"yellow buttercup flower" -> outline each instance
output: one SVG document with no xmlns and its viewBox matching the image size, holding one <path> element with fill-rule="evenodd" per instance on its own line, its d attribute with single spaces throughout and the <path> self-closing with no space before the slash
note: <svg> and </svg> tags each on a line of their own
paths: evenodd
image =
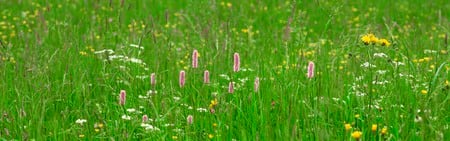
<svg viewBox="0 0 450 141">
<path fill-rule="evenodd" d="M 371 129 L 374 133 L 377 129 L 377 124 L 373 124 L 371 128 Z"/>
<path fill-rule="evenodd" d="M 352 138 L 357 139 L 355 140 L 359 140 L 361 138 L 362 134 L 362 132 L 358 131 L 356 131 L 351 134 Z"/>
<path fill-rule="evenodd" d="M 344 127 L 345 125 L 345 130 L 348 131 L 352 128 L 350 124 L 345 124 Z"/>
<path fill-rule="evenodd" d="M 387 127 L 383 127 L 381 131 L 382 136 L 383 135 L 387 134 Z"/>
<path fill-rule="evenodd" d="M 421 90 L 421 94 L 425 95 L 429 92 L 427 90 Z"/>
<path fill-rule="evenodd" d="M 211 134 L 210 134 L 207 136 L 211 139 L 215 136 Z"/>
</svg>

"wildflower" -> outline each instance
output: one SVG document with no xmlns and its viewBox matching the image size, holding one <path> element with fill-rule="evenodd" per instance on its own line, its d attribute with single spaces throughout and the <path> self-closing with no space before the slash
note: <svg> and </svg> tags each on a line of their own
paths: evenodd
<svg viewBox="0 0 450 141">
<path fill-rule="evenodd" d="M 141 126 L 142 127 L 146 130 L 155 131 L 160 131 L 160 129 L 152 125 L 144 123 L 142 123 Z"/>
<path fill-rule="evenodd" d="M 192 68 L 198 68 L 198 51 L 196 50 L 194 50 L 192 56 Z"/>
<path fill-rule="evenodd" d="M 233 82 L 230 82 L 229 84 L 228 91 L 230 94 L 234 92 L 234 86 Z"/>
<path fill-rule="evenodd" d="M 429 93 L 428 92 L 427 90 L 421 90 L 421 94 L 425 95 Z"/>
<path fill-rule="evenodd" d="M 199 112 L 207 112 L 207 109 L 205 108 L 197 108 L 196 110 Z M 189 109 L 191 109 L 193 108 L 189 106 L 188 110 Z"/>
<path fill-rule="evenodd" d="M 310 61 L 308 67 L 308 73 L 307 77 L 310 79 L 314 77 L 314 66 L 315 68 L 314 62 Z"/>
<path fill-rule="evenodd" d="M 210 82 L 210 75 L 208 70 L 205 70 L 204 73 L 204 82 L 205 84 L 209 84 Z"/>
<path fill-rule="evenodd" d="M 192 115 L 188 115 L 187 118 L 187 122 L 188 124 L 192 124 L 193 122 L 193 116 Z"/>
<path fill-rule="evenodd" d="M 227 7 L 231 8 L 232 6 L 232 5 L 229 1 L 227 4 Z"/>
<path fill-rule="evenodd" d="M 385 39 L 382 39 L 378 40 L 378 41 L 381 46 L 390 46 L 391 43 L 387 40 Z"/>
<path fill-rule="evenodd" d="M 218 104 L 218 100 L 216 99 L 212 100 L 211 99 L 211 104 L 209 106 L 210 109 L 213 108 Z"/>
<path fill-rule="evenodd" d="M 82 125 L 86 122 L 88 121 L 85 119 L 78 119 L 74 122 L 81 125 Z"/>
<path fill-rule="evenodd" d="M 359 119 L 360 117 L 359 113 L 358 115 L 357 113 L 355 116 L 356 119 Z"/>
<path fill-rule="evenodd" d="M 377 128 L 377 124 L 372 124 L 371 128 L 372 132 L 376 132 Z"/>
<path fill-rule="evenodd" d="M 80 51 L 79 54 L 83 56 L 86 56 L 88 54 L 84 51 Z"/>
<path fill-rule="evenodd" d="M 217 123 L 213 123 L 213 127 L 217 127 Z"/>
<path fill-rule="evenodd" d="M 176 136 L 172 136 L 173 141 L 174 140 L 177 140 L 179 138 Z"/>
<path fill-rule="evenodd" d="M 387 134 L 387 127 L 383 127 L 381 131 L 382 136 L 383 135 Z"/>
<path fill-rule="evenodd" d="M 240 58 L 238 53 L 234 53 L 234 63 L 233 68 L 234 72 L 238 72 L 240 67 Z"/>
<path fill-rule="evenodd" d="M 257 92 L 259 91 L 260 80 L 259 77 L 256 77 L 254 83 L 254 91 Z"/>
<path fill-rule="evenodd" d="M 184 87 L 185 83 L 185 71 L 181 70 L 183 71 L 180 71 L 179 76 L 179 83 L 180 87 Z"/>
<path fill-rule="evenodd" d="M 94 129 L 95 132 L 99 132 L 101 130 L 97 128 Z"/>
<path fill-rule="evenodd" d="M 374 34 L 368 33 L 370 34 L 363 35 L 361 38 L 362 42 L 366 45 L 372 44 L 376 44 L 379 40 Z"/>
<path fill-rule="evenodd" d="M 142 121 L 143 123 L 148 121 L 148 116 L 147 115 L 143 115 L 142 117 Z"/>
<path fill-rule="evenodd" d="M 125 110 L 130 113 L 132 113 L 136 112 L 136 109 L 132 108 Z"/>
<path fill-rule="evenodd" d="M 103 123 L 95 123 L 94 126 L 94 128 L 103 128 L 104 127 Z"/>
<path fill-rule="evenodd" d="M 125 120 L 131 120 L 131 117 L 127 115 L 122 115 L 122 117 L 121 118 Z"/>
<path fill-rule="evenodd" d="M 345 124 L 344 126 L 346 131 L 348 131 L 352 128 L 351 125 L 352 124 Z"/>
<path fill-rule="evenodd" d="M 208 136 L 211 140 L 214 136 L 213 134 L 209 134 Z"/>
<path fill-rule="evenodd" d="M 374 53 L 374 57 L 387 58 L 388 56 L 384 53 Z"/>
<path fill-rule="evenodd" d="M 86 136 L 84 134 L 80 134 L 79 137 L 80 138 L 84 138 Z"/>
<path fill-rule="evenodd" d="M 155 73 L 151 73 L 150 78 L 150 84 L 154 87 L 156 84 L 156 77 Z"/>
<path fill-rule="evenodd" d="M 361 138 L 362 134 L 362 132 L 358 131 L 356 131 L 351 134 L 352 138 L 357 139 L 355 140 L 359 140 Z"/>
<path fill-rule="evenodd" d="M 123 106 L 125 104 L 126 98 L 126 91 L 125 90 L 121 90 L 120 93 L 119 100 L 119 104 Z"/>
</svg>

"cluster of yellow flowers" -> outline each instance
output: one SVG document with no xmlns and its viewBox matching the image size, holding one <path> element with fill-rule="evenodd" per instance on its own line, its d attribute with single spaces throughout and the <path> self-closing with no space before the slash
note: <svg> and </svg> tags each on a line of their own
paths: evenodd
<svg viewBox="0 0 450 141">
<path fill-rule="evenodd" d="M 356 140 L 360 140 L 362 137 L 362 133 L 363 135 L 362 131 L 361 131 L 357 129 L 356 129 L 351 133 L 351 137 L 355 139 Z M 388 132 L 388 128 L 385 126 L 381 129 L 380 133 L 382 136 L 387 135 Z M 373 133 L 377 133 L 378 129 L 378 125 L 376 124 L 372 124 L 371 128 L 370 128 Z M 347 132 L 351 130 L 352 128 L 352 124 L 347 124 L 349 123 L 345 124 L 344 123 L 344 127 Z M 356 114 L 355 118 L 360 118 L 359 117 L 359 115 L 357 115 Z M 356 117 L 357 116 L 358 116 L 358 117 Z"/>
<path fill-rule="evenodd" d="M 390 46 L 391 44 L 387 39 L 381 38 L 376 37 L 374 34 L 370 33 L 365 35 L 364 34 L 361 38 L 361 41 L 366 45 L 372 44 L 373 45 L 380 44 L 378 45 L 385 46 Z"/>
</svg>

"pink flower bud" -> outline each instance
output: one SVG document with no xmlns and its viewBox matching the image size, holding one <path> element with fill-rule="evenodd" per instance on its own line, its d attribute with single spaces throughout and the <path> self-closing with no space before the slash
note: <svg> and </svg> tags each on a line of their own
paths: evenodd
<svg viewBox="0 0 450 141">
<path fill-rule="evenodd" d="M 254 91 L 257 92 L 259 91 L 259 87 L 260 83 L 259 81 L 260 81 L 259 77 L 256 77 L 254 83 Z"/>
<path fill-rule="evenodd" d="M 204 73 L 204 82 L 205 84 L 209 84 L 210 82 L 210 75 L 208 70 L 205 70 Z"/>
<path fill-rule="evenodd" d="M 308 66 L 308 70 L 307 77 L 310 79 L 314 77 L 314 66 L 315 68 L 314 62 L 310 61 Z"/>
<path fill-rule="evenodd" d="M 184 87 L 185 83 L 185 71 L 181 70 L 183 71 L 180 71 L 179 76 L 179 83 L 180 87 Z"/>
<path fill-rule="evenodd" d="M 192 68 L 198 68 L 198 51 L 196 50 L 194 50 L 192 56 Z"/>
<path fill-rule="evenodd" d="M 148 121 L 148 116 L 147 115 L 143 115 L 142 118 L 142 122 L 144 123 Z"/>
<path fill-rule="evenodd" d="M 234 72 L 238 72 L 240 67 L 240 58 L 238 53 L 234 53 L 234 63 L 233 68 Z"/>
<path fill-rule="evenodd" d="M 156 78 L 155 73 L 151 73 L 150 78 L 151 81 L 150 82 L 152 86 L 155 86 L 156 84 Z"/>
<path fill-rule="evenodd" d="M 235 83 L 231 82 L 230 81 L 228 91 L 230 94 L 234 93 L 234 84 Z"/>
<path fill-rule="evenodd" d="M 123 106 L 124 104 L 125 106 L 126 96 L 126 91 L 125 90 L 121 90 L 120 92 L 119 99 L 119 104 Z"/>
<path fill-rule="evenodd" d="M 215 113 L 215 109 L 214 108 L 210 108 L 210 113 L 213 114 Z"/>
<path fill-rule="evenodd" d="M 190 124 L 194 123 L 193 122 L 193 116 L 192 115 L 188 115 L 187 119 L 187 123 Z"/>
</svg>

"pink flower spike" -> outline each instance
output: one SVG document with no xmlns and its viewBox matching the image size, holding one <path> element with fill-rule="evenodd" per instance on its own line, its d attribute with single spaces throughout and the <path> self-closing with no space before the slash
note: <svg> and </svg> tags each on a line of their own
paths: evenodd
<svg viewBox="0 0 450 141">
<path fill-rule="evenodd" d="M 315 66 L 314 62 L 310 61 L 308 67 L 308 71 L 307 76 L 310 80 L 311 79 L 314 77 L 314 70 Z"/>
<path fill-rule="evenodd" d="M 119 105 L 123 105 L 121 106 L 125 105 L 126 97 L 126 91 L 125 90 L 121 90 L 120 92 L 119 99 Z"/>
<path fill-rule="evenodd" d="M 148 121 L 148 116 L 147 115 L 143 115 L 142 118 L 142 122 L 144 123 Z"/>
<path fill-rule="evenodd" d="M 234 72 L 238 72 L 240 68 L 240 58 L 238 53 L 234 53 L 234 63 L 233 68 Z"/>
<path fill-rule="evenodd" d="M 234 84 L 235 83 L 231 82 L 230 81 L 228 91 L 230 94 L 234 93 Z"/>
<path fill-rule="evenodd" d="M 185 83 L 185 72 L 183 69 L 181 72 L 180 70 L 179 77 L 179 83 L 180 87 L 184 87 Z"/>
<path fill-rule="evenodd" d="M 257 92 L 259 91 L 260 80 L 259 77 L 256 77 L 254 83 L 254 91 Z"/>
<path fill-rule="evenodd" d="M 196 50 L 194 50 L 192 56 L 192 68 L 198 68 L 198 51 Z"/>
<path fill-rule="evenodd" d="M 204 73 L 204 82 L 205 84 L 209 84 L 210 82 L 210 75 L 208 70 L 205 70 Z"/>
<path fill-rule="evenodd" d="M 187 123 L 190 124 L 194 123 L 193 122 L 193 116 L 192 115 L 188 115 L 187 119 Z"/>
<path fill-rule="evenodd" d="M 153 87 L 156 85 L 156 77 L 155 73 L 151 73 L 150 78 L 151 81 L 150 82 Z"/>
</svg>

